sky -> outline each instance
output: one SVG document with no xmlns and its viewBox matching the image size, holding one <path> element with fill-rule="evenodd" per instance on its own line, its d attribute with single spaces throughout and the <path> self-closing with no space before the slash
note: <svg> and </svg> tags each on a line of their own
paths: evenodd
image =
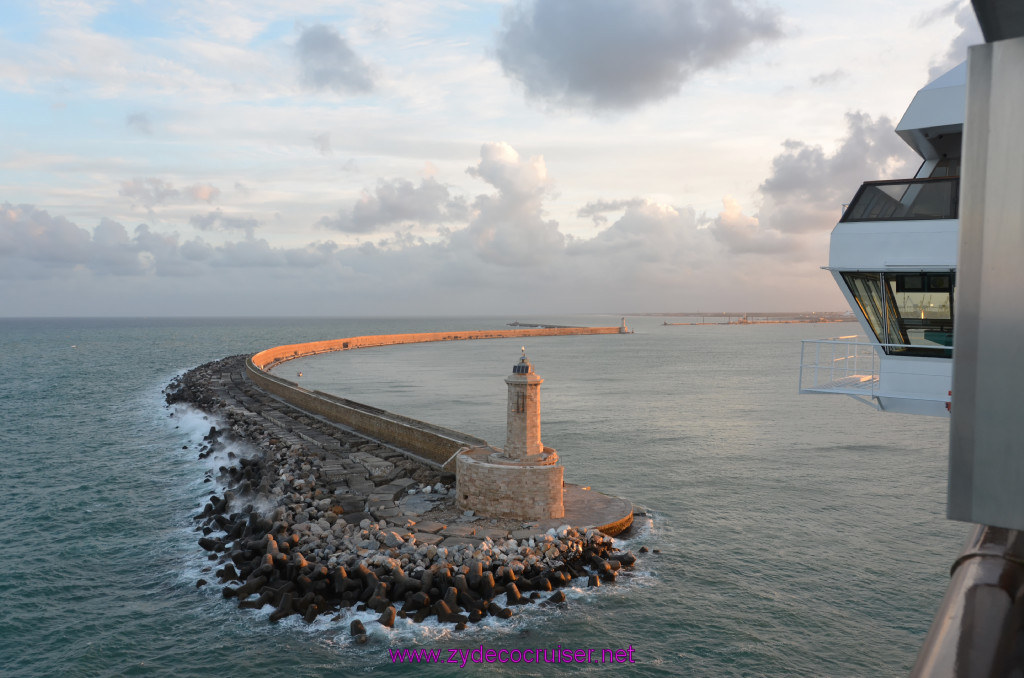
<svg viewBox="0 0 1024 678">
<path fill-rule="evenodd" d="M 847 310 L 841 294 L 826 271 L 829 233 L 861 181 L 912 176 L 920 161 L 892 131 L 917 89 L 966 58 L 967 46 L 983 41 L 969 2 L 767 0 L 305 0 L 1 0 L 0 25 L 0 316 L 429 316 L 732 311 Z"/>
</svg>

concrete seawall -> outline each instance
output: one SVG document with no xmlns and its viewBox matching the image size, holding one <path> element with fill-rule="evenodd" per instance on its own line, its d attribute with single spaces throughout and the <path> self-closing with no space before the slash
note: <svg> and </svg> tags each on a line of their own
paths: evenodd
<svg viewBox="0 0 1024 678">
<path fill-rule="evenodd" d="M 428 342 L 542 336 L 568 336 L 618 334 L 622 331 L 619 327 L 582 327 L 578 328 L 537 328 L 514 330 L 488 330 L 363 336 L 279 346 L 259 352 L 246 361 L 246 371 L 252 382 L 260 388 L 299 408 L 350 428 L 381 441 L 407 450 L 449 470 L 454 470 L 454 464 L 447 463 L 460 448 L 486 446 L 485 441 L 470 435 L 417 420 L 326 393 L 305 389 L 294 382 L 270 373 L 270 369 L 288 360 L 324 353 L 360 348 Z"/>
</svg>

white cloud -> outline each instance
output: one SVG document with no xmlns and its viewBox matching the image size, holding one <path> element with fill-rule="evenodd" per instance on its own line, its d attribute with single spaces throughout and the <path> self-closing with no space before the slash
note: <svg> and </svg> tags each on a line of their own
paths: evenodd
<svg viewBox="0 0 1024 678">
<path fill-rule="evenodd" d="M 497 189 L 497 193 L 477 196 L 473 204 L 474 215 L 467 228 L 453 236 L 453 244 L 471 249 L 484 261 L 505 266 L 535 266 L 546 262 L 564 245 L 564 235 L 559 231 L 557 222 L 544 218 L 543 199 L 551 187 L 543 157 L 538 156 L 527 160 L 521 159 L 517 151 L 506 143 L 489 143 L 481 147 L 481 162 L 467 170 L 470 175 L 482 179 Z"/>
</svg>

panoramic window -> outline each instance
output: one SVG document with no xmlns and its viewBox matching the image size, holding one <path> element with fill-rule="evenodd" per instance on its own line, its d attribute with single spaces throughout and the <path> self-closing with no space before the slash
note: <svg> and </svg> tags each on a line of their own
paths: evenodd
<svg viewBox="0 0 1024 678">
<path fill-rule="evenodd" d="M 957 219 L 958 209 L 959 177 L 949 177 L 908 180 L 867 182 L 863 184 L 844 213 L 841 220 L 845 222 L 913 220 L 926 219 Z"/>
<path fill-rule="evenodd" d="M 951 350 L 942 347 L 953 347 L 953 322 L 955 274 L 951 271 L 938 273 L 928 272 L 901 273 L 859 272 L 842 273 L 843 277 L 880 344 L 897 344 L 884 347 L 887 354 L 933 357 L 951 357 Z"/>
</svg>

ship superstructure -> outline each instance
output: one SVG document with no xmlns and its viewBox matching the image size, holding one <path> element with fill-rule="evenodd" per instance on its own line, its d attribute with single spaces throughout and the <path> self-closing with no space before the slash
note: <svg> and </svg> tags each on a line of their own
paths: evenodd
<svg viewBox="0 0 1024 678">
<path fill-rule="evenodd" d="M 865 182 L 857 191 L 832 232 L 828 267 L 868 338 L 853 336 L 803 342 L 800 382 L 801 393 L 847 394 L 885 411 L 941 416 L 949 416 L 959 223 L 958 218 L 961 151 L 966 95 L 966 64 L 961 64 L 918 91 L 895 131 L 923 160 L 914 178 Z"/>
</svg>

